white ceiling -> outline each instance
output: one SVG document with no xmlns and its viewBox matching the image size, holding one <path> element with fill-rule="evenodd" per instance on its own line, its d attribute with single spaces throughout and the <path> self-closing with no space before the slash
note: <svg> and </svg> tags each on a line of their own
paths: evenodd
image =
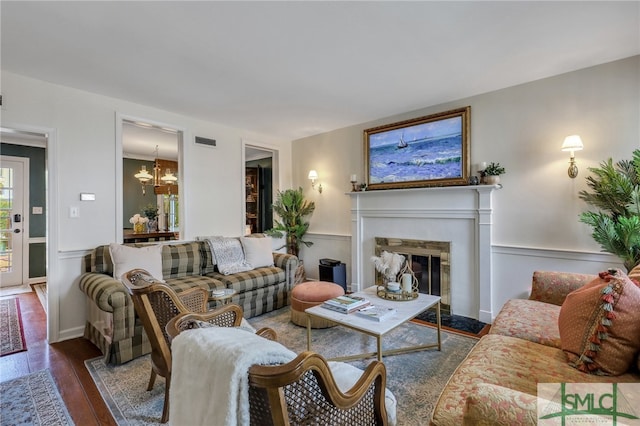
<svg viewBox="0 0 640 426">
<path fill-rule="evenodd" d="M 468 2 L 306 2 L 189 2 L 167 1 L 142 2 L 1 1 L 1 69 L 32 77 L 289 140 L 319 133 L 640 54 L 640 5 L 639 1 L 499 2 L 486 1 Z"/>
</svg>

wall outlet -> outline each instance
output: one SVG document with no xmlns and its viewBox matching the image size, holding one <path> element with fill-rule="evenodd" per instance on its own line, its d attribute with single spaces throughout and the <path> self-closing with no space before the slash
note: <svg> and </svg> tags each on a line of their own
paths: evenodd
<svg viewBox="0 0 640 426">
<path fill-rule="evenodd" d="M 32 214 L 36 215 L 43 214 L 43 207 L 32 207 Z"/>
</svg>

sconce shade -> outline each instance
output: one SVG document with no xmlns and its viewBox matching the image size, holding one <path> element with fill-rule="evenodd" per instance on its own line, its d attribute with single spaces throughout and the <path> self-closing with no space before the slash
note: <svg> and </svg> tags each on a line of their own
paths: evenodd
<svg viewBox="0 0 640 426">
<path fill-rule="evenodd" d="M 316 170 L 310 170 L 308 175 L 308 179 L 312 180 L 316 180 L 318 178 L 318 174 Z"/>
<path fill-rule="evenodd" d="M 570 151 L 570 152 L 582 150 L 583 148 L 583 143 L 579 135 L 570 135 L 565 138 L 561 150 L 564 151 Z"/>
<path fill-rule="evenodd" d="M 579 135 L 571 135 L 566 137 L 563 143 L 561 150 L 570 152 L 570 158 L 568 172 L 568 176 L 573 179 L 577 177 L 578 173 L 578 168 L 576 164 L 574 153 L 576 151 L 583 150 L 583 143 Z"/>
</svg>

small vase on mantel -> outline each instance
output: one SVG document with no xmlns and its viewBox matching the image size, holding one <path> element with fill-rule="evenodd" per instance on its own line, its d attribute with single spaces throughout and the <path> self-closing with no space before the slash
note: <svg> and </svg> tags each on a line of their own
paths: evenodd
<svg viewBox="0 0 640 426">
<path fill-rule="evenodd" d="M 146 227 L 145 223 L 138 222 L 133 224 L 134 233 L 139 234 L 139 233 L 143 233 L 146 231 Z"/>
<path fill-rule="evenodd" d="M 484 178 L 484 183 L 488 185 L 495 185 L 500 183 L 500 176 L 498 175 L 485 175 Z"/>
</svg>

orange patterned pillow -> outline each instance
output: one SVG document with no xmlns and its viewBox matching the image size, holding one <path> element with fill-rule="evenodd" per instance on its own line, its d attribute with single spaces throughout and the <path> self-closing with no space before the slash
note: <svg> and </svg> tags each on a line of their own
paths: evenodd
<svg viewBox="0 0 640 426">
<path fill-rule="evenodd" d="M 584 372 L 603 375 L 619 375 L 625 373 L 632 365 L 640 349 L 640 288 L 619 269 L 601 273 L 590 283 L 570 293 L 561 307 L 558 324 L 561 338 L 561 346 L 567 355 L 570 365 Z"/>
</svg>

